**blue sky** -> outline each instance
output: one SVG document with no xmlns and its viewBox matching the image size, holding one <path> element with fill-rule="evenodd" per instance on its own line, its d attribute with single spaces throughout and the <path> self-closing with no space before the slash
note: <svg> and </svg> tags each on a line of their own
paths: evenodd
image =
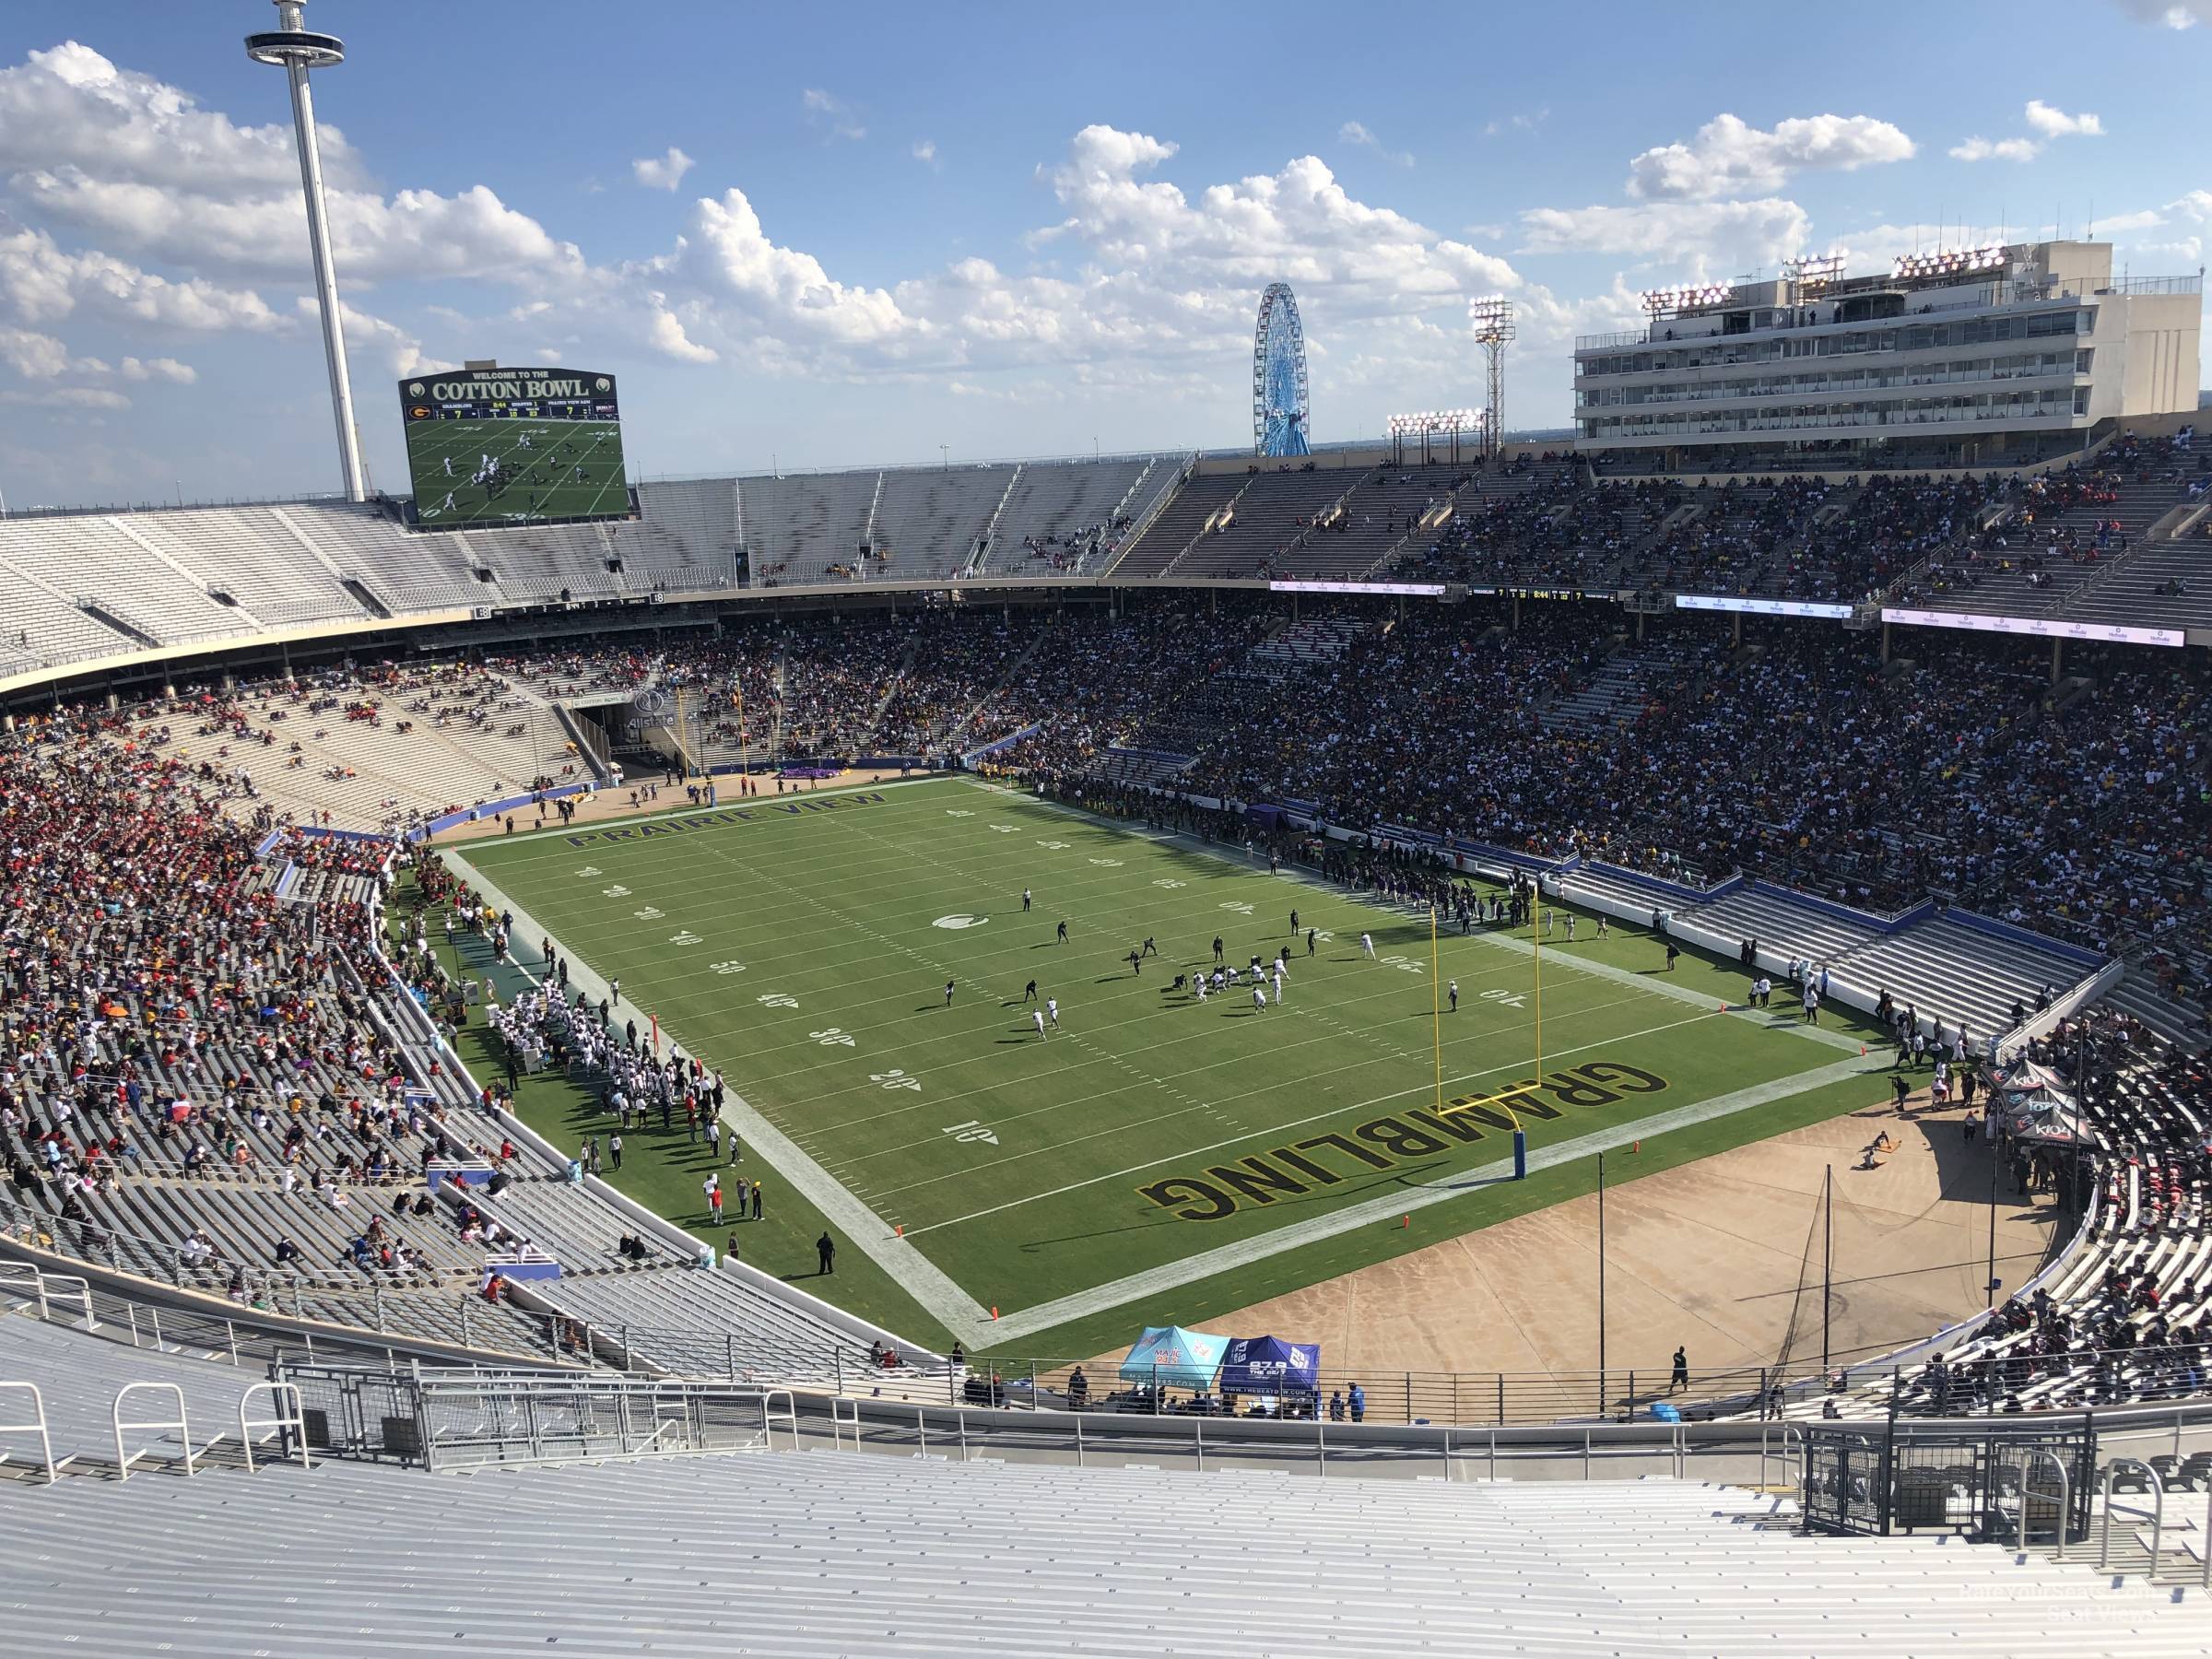
<svg viewBox="0 0 2212 1659">
<path fill-rule="evenodd" d="M 2200 143 L 2212 0 L 1920 6 L 1903 33 L 1739 7 L 1469 7 L 1351 20 L 1342 7 L 1173 6 L 1075 7 L 701 5 L 665 12 L 565 0 L 310 0 L 308 23 L 347 38 L 349 62 L 318 78 L 360 422 L 376 481 L 401 488 L 395 378 L 470 357 L 563 363 L 620 375 L 633 469 L 649 474 L 935 459 L 1248 442 L 1250 317 L 1269 279 L 1295 285 L 1310 335 L 1315 438 L 1373 436 L 1391 411 L 1479 401 L 1465 300 L 1504 291 L 1522 319 L 1508 386 L 1510 426 L 1564 424 L 1572 337 L 1634 324 L 1638 288 L 1764 271 L 1793 253 L 1843 251 L 1866 268 L 1906 248 L 2098 225 L 2136 276 L 2196 270 L 2212 232 L 2212 168 Z M 0 488 L 16 505 L 329 488 L 335 477 L 282 76 L 247 62 L 240 39 L 274 17 L 253 0 L 68 5 L 13 0 L 0 18 Z"/>
</svg>

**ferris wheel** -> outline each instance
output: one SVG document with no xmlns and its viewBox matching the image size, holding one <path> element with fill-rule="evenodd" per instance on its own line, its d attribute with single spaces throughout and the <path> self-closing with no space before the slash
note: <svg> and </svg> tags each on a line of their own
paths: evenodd
<svg viewBox="0 0 2212 1659">
<path fill-rule="evenodd" d="M 1271 284 L 1261 298 L 1253 345 L 1253 418 L 1255 453 L 1264 456 L 1296 456 L 1310 453 L 1308 436 L 1309 415 L 1308 375 L 1302 326 L 1294 295 L 1287 283 Z"/>
</svg>

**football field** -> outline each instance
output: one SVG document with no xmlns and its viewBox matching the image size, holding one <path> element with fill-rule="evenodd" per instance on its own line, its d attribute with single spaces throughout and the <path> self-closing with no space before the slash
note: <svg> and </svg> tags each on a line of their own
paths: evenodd
<svg viewBox="0 0 2212 1659">
<path fill-rule="evenodd" d="M 441 528 L 626 512 L 628 497 L 619 425 L 616 421 L 533 418 L 450 418 L 408 422 L 405 429 L 419 520 Z"/>
<path fill-rule="evenodd" d="M 1559 1171 L 1607 1147 L 1687 1159 L 1884 1097 L 1880 1053 L 1861 1055 L 1862 1028 L 1806 1030 L 1790 1011 L 1744 1012 L 1739 971 L 1687 956 L 1672 975 L 1651 935 L 1624 925 L 1602 941 L 1585 914 L 1570 942 L 1563 911 L 1543 945 L 1540 1008 L 1531 929 L 1431 932 L 1430 922 L 1221 848 L 1097 819 L 971 778 L 770 797 L 611 827 L 468 842 L 450 852 L 517 912 L 526 957 L 547 932 L 590 977 L 621 981 L 620 1010 L 725 1073 L 749 1147 L 954 1334 L 1045 1353 L 1084 1322 L 1166 1323 L 1480 1226 L 1527 1206 L 1540 1182 L 1512 1180 L 1512 1125 L 1525 1129 L 1532 1171 Z M 1213 967 L 1217 936 L 1231 967 L 1290 951 L 1281 996 L 1254 1002 L 1252 976 L 1203 1001 L 1175 980 Z"/>
</svg>

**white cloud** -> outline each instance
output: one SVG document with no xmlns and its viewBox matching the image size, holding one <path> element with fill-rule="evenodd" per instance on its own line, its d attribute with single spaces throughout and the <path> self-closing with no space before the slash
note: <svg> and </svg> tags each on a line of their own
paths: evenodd
<svg viewBox="0 0 2212 1659">
<path fill-rule="evenodd" d="M 1391 209 L 1369 206 L 1351 197 L 1318 157 L 1298 157 L 1276 172 L 1206 187 L 1194 201 L 1171 183 L 1140 178 L 1177 154 L 1173 143 L 1095 124 L 1075 135 L 1067 161 L 1043 175 L 1069 214 L 1060 231 L 1088 243 L 1095 260 L 1143 273 L 1181 291 L 1198 284 L 1255 295 L 1268 280 L 1288 280 L 1305 296 L 1328 294 L 1351 309 L 1397 310 L 1515 286 L 1522 280 L 1507 261 L 1443 236 Z"/>
<path fill-rule="evenodd" d="M 2141 21 L 2156 23 L 2175 30 L 2185 30 L 2201 22 L 2212 21 L 2212 0 L 2118 0 L 2124 10 Z"/>
<path fill-rule="evenodd" d="M 17 328 L 0 327 L 0 359 L 25 379 L 52 379 L 66 371 L 71 365 L 67 349 L 61 340 L 47 334 Z"/>
<path fill-rule="evenodd" d="M 1494 118 L 1487 122 L 1483 129 L 1484 136 L 1497 136 L 1509 130 L 1533 133 L 1539 129 L 1551 114 L 1547 105 L 1533 112 L 1514 113 L 1501 119 Z"/>
<path fill-rule="evenodd" d="M 2212 191 L 2198 189 L 2187 193 L 2183 196 L 2166 206 L 2166 210 L 2199 223 L 2212 224 Z"/>
<path fill-rule="evenodd" d="M 677 147 L 671 146 L 663 157 L 632 159 L 631 166 L 634 181 L 642 187 L 673 192 L 677 189 L 683 177 L 695 164 L 694 159 Z"/>
<path fill-rule="evenodd" d="M 1537 253 L 1586 253 L 1626 254 L 1642 262 L 1672 267 L 1681 277 L 1717 277 L 1773 265 L 1803 250 L 1810 234 L 1810 217 L 1794 202 L 1783 197 L 1743 201 L 1648 203 L 1627 206 L 1594 206 L 1577 209 L 1534 209 L 1522 214 L 1523 252 Z"/>
<path fill-rule="evenodd" d="M 153 77 L 120 68 L 95 50 L 72 41 L 0 71 L 0 168 L 83 166 L 102 173 L 202 192 L 299 189 L 298 163 L 289 123 L 241 128 L 221 113 L 203 111 L 190 94 Z M 321 123 L 317 133 L 326 175 L 335 185 L 358 183 L 363 170 L 341 131 Z"/>
<path fill-rule="evenodd" d="M 821 88 L 806 88 L 802 94 L 802 107 L 812 124 L 827 132 L 832 139 L 858 140 L 865 137 L 866 130 L 851 105 L 843 100 Z"/>
<path fill-rule="evenodd" d="M 701 290 L 752 325 L 770 331 L 790 328 L 818 338 L 851 344 L 888 341 L 913 326 L 887 290 L 849 287 L 831 278 L 814 256 L 773 243 L 744 192 L 732 187 L 721 197 L 698 201 L 677 258 L 677 268 Z"/>
<path fill-rule="evenodd" d="M 2040 152 L 2041 147 L 2036 141 L 2022 137 L 2010 138 L 1993 142 L 1980 136 L 1971 136 L 1948 150 L 1951 158 L 1962 161 L 1974 162 L 1991 159 L 2018 162 L 2032 160 Z"/>
<path fill-rule="evenodd" d="M 299 278 L 309 261 L 297 165 L 289 126 L 241 127 L 165 82 L 118 67 L 92 49 L 71 42 L 0 71 L 0 165 L 16 194 L 47 218 L 84 229 L 109 246 L 211 269 Z M 341 132 L 324 124 L 320 129 L 334 235 L 342 270 L 352 283 L 422 274 L 515 278 L 579 268 L 582 255 L 480 184 L 450 196 L 419 189 L 385 195 L 368 186 L 364 168 Z"/>
<path fill-rule="evenodd" d="M 120 410 L 131 407 L 131 400 L 124 394 L 110 390 L 87 387 L 56 387 L 29 392 L 11 389 L 0 392 L 0 402 L 8 405 L 71 409 Z"/>
<path fill-rule="evenodd" d="M 649 297 L 653 308 L 647 335 L 653 347 L 675 360 L 694 363 L 710 363 L 718 360 L 718 354 L 712 348 L 698 345 L 688 338 L 680 321 L 665 308 L 665 295 L 655 292 Z"/>
<path fill-rule="evenodd" d="M 1645 151 L 1630 160 L 1628 194 L 1646 200 L 1700 200 L 1741 194 L 1775 191 L 1794 171 L 1808 169 L 1851 171 L 1865 166 L 1905 160 L 1915 153 L 1914 142 L 1895 124 L 1868 116 L 1821 115 L 1781 121 L 1771 132 L 1752 127 L 1732 113 L 1723 113 L 1702 126 L 1690 143 L 1676 143 Z"/>
<path fill-rule="evenodd" d="M 373 353 L 382 360 L 394 379 L 413 374 L 428 361 L 415 335 L 403 326 L 363 312 L 342 300 L 340 310 L 349 359 Z M 319 327 L 318 314 L 313 296 L 303 295 L 297 298 L 295 305 L 303 323 Z"/>
<path fill-rule="evenodd" d="M 1341 125 L 1337 135 L 1340 142 L 1372 149 L 1384 159 L 1395 165 L 1411 169 L 1415 164 L 1415 158 L 1409 153 L 1390 151 L 1373 132 L 1359 121 L 1347 121 Z"/>
<path fill-rule="evenodd" d="M 26 380 L 52 380 L 66 374 L 95 378 L 119 377 L 131 382 L 163 380 L 183 384 L 194 383 L 198 376 L 191 367 L 169 357 L 147 359 L 125 355 L 115 366 L 95 357 L 73 357 L 62 339 L 39 331 L 0 325 L 0 360 Z"/>
<path fill-rule="evenodd" d="M 934 167 L 937 161 L 937 147 L 932 139 L 918 139 L 911 146 L 911 154 L 915 160 Z"/>
<path fill-rule="evenodd" d="M 0 228 L 0 299 L 29 322 L 53 321 L 83 312 L 101 318 L 191 332 L 273 331 L 287 324 L 252 289 L 227 288 L 197 278 L 176 282 L 101 252 L 65 253 L 41 229 Z"/>
<path fill-rule="evenodd" d="M 2030 100 L 2025 106 L 2024 116 L 2030 126 L 2046 138 L 2072 135 L 2096 136 L 2104 134 L 2099 115 L 2088 112 L 2071 115 L 2040 100 Z"/>
<path fill-rule="evenodd" d="M 98 177 L 72 166 L 17 173 L 11 181 L 19 194 L 49 217 L 77 226 L 122 247 L 163 258 L 250 273 L 298 276 L 308 265 L 305 216 L 295 181 L 288 191 L 230 198 L 134 181 Z M 333 191 L 328 196 L 331 231 L 343 277 L 349 283 L 421 276 L 468 276 L 512 280 L 581 271 L 582 256 L 575 244 L 555 241 L 535 219 L 506 206 L 488 186 L 476 185 L 449 197 L 429 190 L 403 190 L 389 197 L 372 193 Z"/>
<path fill-rule="evenodd" d="M 165 357 L 145 359 L 126 355 L 121 359 L 120 371 L 124 379 L 134 381 L 164 380 L 181 384 L 194 384 L 198 378 L 196 371 L 190 366 L 173 359 Z"/>
<path fill-rule="evenodd" d="M 1967 138 L 1947 152 L 1953 159 L 1970 162 L 1990 159 L 2027 162 L 2040 155 L 2046 141 L 2065 136 L 2101 136 L 2104 130 L 2099 116 L 2088 112 L 2072 115 L 2039 100 L 2030 100 L 2024 107 L 2023 119 L 2041 136 L 2033 138 L 2022 136 L 1992 141 L 1977 135 Z"/>
<path fill-rule="evenodd" d="M 2100 217 L 2095 221 L 2094 229 L 2100 236 L 2119 234 L 2158 227 L 2165 222 L 2164 216 L 2157 210 L 2147 209 Z"/>
</svg>

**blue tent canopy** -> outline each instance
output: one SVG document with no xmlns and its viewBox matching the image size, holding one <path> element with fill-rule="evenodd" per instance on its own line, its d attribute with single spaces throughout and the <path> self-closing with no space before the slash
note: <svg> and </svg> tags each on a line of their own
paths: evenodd
<svg viewBox="0 0 2212 1659">
<path fill-rule="evenodd" d="M 1120 1368 L 1122 1379 L 1141 1383 L 1158 1382 L 1162 1387 L 1205 1389 L 1212 1383 L 1229 1343 L 1228 1337 L 1175 1327 L 1147 1327 Z"/>
<path fill-rule="evenodd" d="M 1320 1355 L 1318 1345 L 1289 1343 L 1271 1335 L 1235 1339 L 1228 1347 L 1218 1378 L 1222 1394 L 1277 1397 L 1314 1394 L 1317 1390 Z"/>
</svg>

